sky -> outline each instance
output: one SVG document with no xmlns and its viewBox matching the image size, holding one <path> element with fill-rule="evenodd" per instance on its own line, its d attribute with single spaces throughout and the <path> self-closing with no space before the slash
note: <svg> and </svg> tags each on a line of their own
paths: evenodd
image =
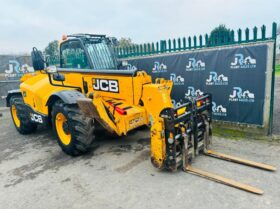
<svg viewBox="0 0 280 209">
<path fill-rule="evenodd" d="M 221 23 L 234 30 L 247 28 L 260 27 L 264 24 L 267 25 L 270 34 L 272 22 L 280 23 L 280 0 L 274 0 L 178 0 L 88 0 L 0 0 L 0 54 L 19 53 L 30 53 L 33 46 L 44 49 L 51 40 L 60 40 L 63 34 L 84 33 L 106 34 L 107 36 L 122 37 L 129 37 L 136 43 L 141 43 L 157 41 L 164 39 L 173 38 L 184 37 L 208 33 Z"/>
</svg>

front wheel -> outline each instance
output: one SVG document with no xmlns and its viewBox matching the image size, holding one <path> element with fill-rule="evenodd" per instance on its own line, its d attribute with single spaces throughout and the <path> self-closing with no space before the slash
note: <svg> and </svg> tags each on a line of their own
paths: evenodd
<svg viewBox="0 0 280 209">
<path fill-rule="evenodd" d="M 75 156 L 80 155 L 87 152 L 91 149 L 95 136 L 94 135 L 94 120 L 90 118 L 83 115 L 79 109 L 77 105 L 68 105 L 59 100 L 53 105 L 52 110 L 52 123 L 54 132 L 57 138 L 58 143 L 62 150 L 66 153 L 70 155 Z"/>
</svg>

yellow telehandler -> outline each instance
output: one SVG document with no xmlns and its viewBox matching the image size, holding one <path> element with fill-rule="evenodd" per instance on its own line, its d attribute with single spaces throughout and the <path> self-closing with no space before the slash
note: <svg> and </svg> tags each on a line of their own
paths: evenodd
<svg viewBox="0 0 280 209">
<path fill-rule="evenodd" d="M 7 92 L 7 101 L 15 127 L 22 134 L 29 134 L 35 131 L 38 125 L 46 126 L 51 124 L 59 145 L 64 152 L 73 156 L 89 152 L 95 139 L 95 128 L 101 126 L 103 130 L 119 136 L 126 135 L 130 131 L 145 125 L 150 127 L 151 143 L 151 162 L 156 168 L 175 171 L 180 167 L 186 172 L 200 176 L 231 186 L 257 194 L 263 194 L 262 190 L 201 170 L 192 167 L 190 163 L 198 153 L 271 171 L 277 170 L 273 166 L 254 162 L 219 153 L 209 149 L 211 141 L 212 129 L 211 107 L 212 99 L 209 93 L 196 98 L 182 98 L 182 104 L 178 107 L 173 106 L 170 95 L 172 87 L 172 81 L 157 78 L 154 84 L 150 75 L 144 71 L 134 70 L 123 70 L 114 53 L 111 40 L 104 35 L 85 34 L 65 35 L 60 44 L 60 67 L 48 66 L 41 52 L 34 48 L 31 54 L 35 72 L 24 75 L 21 79 L 20 89 Z"/>
</svg>

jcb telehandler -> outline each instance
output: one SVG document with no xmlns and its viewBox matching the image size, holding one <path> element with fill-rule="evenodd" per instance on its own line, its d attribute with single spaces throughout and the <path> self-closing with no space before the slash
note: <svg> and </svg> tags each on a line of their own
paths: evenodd
<svg viewBox="0 0 280 209">
<path fill-rule="evenodd" d="M 211 109 L 212 99 L 210 93 L 196 98 L 186 98 L 179 107 L 174 107 L 170 97 L 172 81 L 157 78 L 154 84 L 151 78 L 145 71 L 119 69 L 119 65 L 112 48 L 110 39 L 103 35 L 81 34 L 64 36 L 60 44 L 60 69 L 53 66 L 47 66 L 47 62 L 43 58 L 42 53 L 35 48 L 31 54 L 35 72 L 24 75 L 21 79 L 20 89 L 11 91 L 7 95 L 7 106 L 9 106 L 15 127 L 22 134 L 28 134 L 34 132 L 38 125 L 45 125 L 52 124 L 58 143 L 64 152 L 74 156 L 82 154 L 90 150 L 92 144 L 95 139 L 95 127 L 100 126 L 105 131 L 121 136 L 143 125 L 150 126 L 151 144 L 151 162 L 156 168 L 174 171 L 181 167 L 185 172 L 191 173 L 228 185 L 257 194 L 263 194 L 262 190 L 194 168 L 190 164 L 194 157 L 200 153 L 218 158 L 272 171 L 277 169 L 275 167 L 238 158 L 216 152 L 209 149 L 211 138 Z"/>
</svg>

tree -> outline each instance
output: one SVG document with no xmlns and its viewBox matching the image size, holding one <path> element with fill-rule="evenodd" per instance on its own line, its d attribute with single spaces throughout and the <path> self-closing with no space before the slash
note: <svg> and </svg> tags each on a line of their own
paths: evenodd
<svg viewBox="0 0 280 209">
<path fill-rule="evenodd" d="M 50 42 L 47 47 L 46 47 L 44 51 L 45 55 L 52 57 L 58 56 L 59 55 L 58 42 L 59 41 L 55 40 L 51 42 Z"/>
<path fill-rule="evenodd" d="M 118 42 L 117 46 L 122 48 L 129 47 L 135 45 L 132 41 L 132 39 L 130 38 L 125 38 L 123 37 L 119 39 Z"/>
<path fill-rule="evenodd" d="M 231 42 L 235 41 L 234 40 L 234 34 L 233 37 L 231 36 L 232 30 L 228 28 L 223 24 L 220 24 L 219 26 L 215 28 L 211 31 L 208 43 L 208 45 L 219 45 Z"/>
</svg>

